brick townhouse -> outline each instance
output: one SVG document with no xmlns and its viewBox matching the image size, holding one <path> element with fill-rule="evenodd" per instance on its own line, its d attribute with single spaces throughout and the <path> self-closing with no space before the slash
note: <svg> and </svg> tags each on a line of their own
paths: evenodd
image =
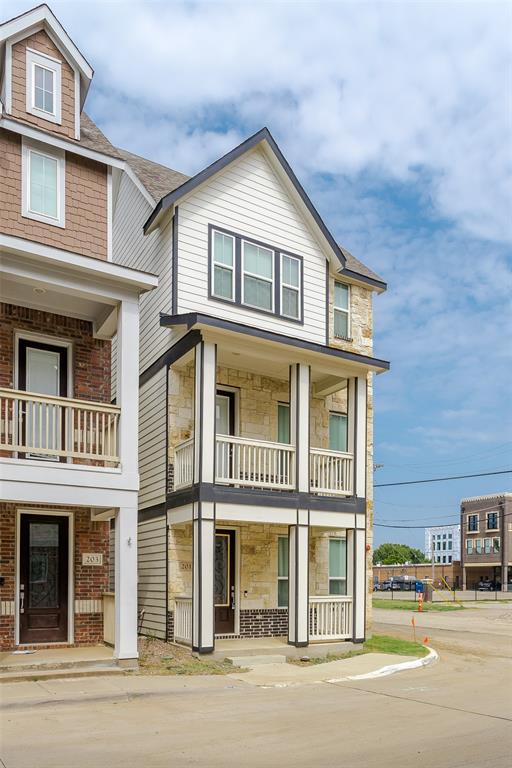
<svg viewBox="0 0 512 768">
<path fill-rule="evenodd" d="M 512 493 L 506 492 L 499 494 L 467 498 L 461 500 L 461 562 L 464 589 L 475 589 L 483 582 L 495 589 L 512 592 Z"/>
<path fill-rule="evenodd" d="M 137 619 L 136 586 L 138 463 L 138 355 L 139 297 L 157 286 L 157 279 L 141 270 L 126 268 L 112 261 L 115 189 L 132 169 L 82 110 L 94 74 L 90 65 L 46 4 L 0 25 L 0 615 L 0 649 L 54 646 L 93 645 L 108 639 L 120 663 L 131 664 L 137 657 Z"/>
</svg>

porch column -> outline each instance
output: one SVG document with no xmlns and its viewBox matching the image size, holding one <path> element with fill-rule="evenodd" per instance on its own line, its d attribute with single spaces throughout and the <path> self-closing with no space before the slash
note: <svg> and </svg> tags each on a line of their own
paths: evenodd
<svg viewBox="0 0 512 768">
<path fill-rule="evenodd" d="M 194 483 L 213 483 L 215 479 L 215 425 L 216 403 L 216 345 L 210 342 L 202 341 L 195 347 L 195 378 L 194 421 Z"/>
<path fill-rule="evenodd" d="M 501 535 L 501 588 L 503 592 L 508 592 L 508 563 L 510 559 L 510 538 L 508 522 L 508 518 L 505 511 L 507 507 L 506 507 L 505 503 L 499 503 L 499 523 Z"/>
<path fill-rule="evenodd" d="M 192 649 L 200 653 L 208 653 L 214 651 L 214 558 L 215 536 L 215 505 L 211 502 L 194 502 L 193 507 L 193 583 L 192 606 L 193 615 L 192 632 Z M 216 345 L 202 340 L 195 348 L 194 453 L 194 484 L 213 484 L 215 480 L 216 386 Z"/>
<path fill-rule="evenodd" d="M 214 619 L 214 583 L 215 529 L 215 505 L 210 502 L 198 502 L 194 505 L 193 534 L 193 588 L 192 603 L 193 607 L 192 640 L 192 650 L 201 653 L 211 653 L 214 649 L 215 636 Z"/>
<path fill-rule="evenodd" d="M 347 529 L 347 594 L 352 596 L 352 642 L 363 642 L 365 638 L 366 588 L 366 556 L 365 529 Z"/>
<path fill-rule="evenodd" d="M 295 449 L 295 479 L 297 492 L 309 493 L 310 489 L 310 366 L 299 363 L 290 366 L 290 440 Z"/>
<path fill-rule="evenodd" d="M 137 507 L 124 507 L 118 509 L 116 513 L 115 526 L 115 643 L 114 657 L 120 660 L 138 658 L 137 637 Z"/>
<path fill-rule="evenodd" d="M 309 641 L 309 510 L 297 510 L 297 524 L 289 527 L 289 598 L 288 621 L 288 643 L 297 647 L 307 646 Z"/>
<path fill-rule="evenodd" d="M 117 335 L 117 358 L 116 403 L 121 409 L 121 414 L 119 426 L 119 451 L 121 467 L 124 474 L 131 475 L 138 488 L 138 433 L 139 377 L 139 307 L 138 300 L 123 300 L 118 310 Z"/>
<path fill-rule="evenodd" d="M 354 461 L 353 492 L 356 497 L 365 498 L 367 493 L 366 484 L 367 460 L 367 381 L 365 376 L 348 379 L 348 438 L 349 450 L 353 451 Z"/>
</svg>

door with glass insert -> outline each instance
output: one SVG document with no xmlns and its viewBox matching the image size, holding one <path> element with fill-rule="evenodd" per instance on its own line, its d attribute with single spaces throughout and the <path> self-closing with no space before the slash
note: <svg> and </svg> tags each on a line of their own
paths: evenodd
<svg viewBox="0 0 512 768">
<path fill-rule="evenodd" d="M 21 514 L 20 531 L 19 625 L 21 643 L 67 642 L 68 608 L 68 517 Z"/>
<path fill-rule="evenodd" d="M 215 628 L 215 634 L 234 634 L 235 622 L 235 607 L 236 603 L 235 586 L 235 531 L 230 530 L 216 532 L 215 539 L 214 582 Z"/>
<path fill-rule="evenodd" d="M 234 435 L 235 429 L 235 396 L 234 392 L 222 390 L 218 390 L 216 394 L 216 435 L 230 436 Z M 229 442 L 221 441 L 217 441 L 216 446 L 216 473 L 218 478 L 231 478 L 232 474 L 232 450 Z"/>
<path fill-rule="evenodd" d="M 18 389 L 39 395 L 67 397 L 67 348 L 29 340 L 21 339 L 19 343 L 19 366 Z M 29 449 L 26 453 L 31 457 L 56 459 L 51 450 L 59 450 L 64 447 L 65 421 L 66 417 L 65 410 L 60 404 L 36 399 L 22 403 L 18 420 L 21 428 L 23 442 Z"/>
</svg>

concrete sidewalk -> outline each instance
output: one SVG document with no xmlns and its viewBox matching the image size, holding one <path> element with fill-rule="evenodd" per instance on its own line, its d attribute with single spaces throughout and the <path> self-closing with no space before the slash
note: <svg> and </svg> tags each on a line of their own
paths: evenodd
<svg viewBox="0 0 512 768">
<path fill-rule="evenodd" d="M 234 672 L 225 676 L 187 676 L 131 674 L 103 677 L 73 678 L 6 683 L 0 687 L 0 710 L 6 710 L 37 706 L 86 703 L 96 701 L 126 701 L 140 697 L 179 695 L 200 691 L 215 691 L 252 686 L 274 687 L 293 686 L 318 683 L 334 679 L 339 680 L 379 671 L 382 667 L 413 661 L 415 657 L 390 654 L 366 654 L 357 657 L 304 667 L 286 663 L 267 664 L 255 667 L 246 672 Z"/>
</svg>

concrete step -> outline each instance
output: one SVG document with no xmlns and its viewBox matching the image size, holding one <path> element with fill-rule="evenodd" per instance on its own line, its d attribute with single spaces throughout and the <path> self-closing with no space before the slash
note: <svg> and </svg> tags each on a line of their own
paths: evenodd
<svg viewBox="0 0 512 768">
<path fill-rule="evenodd" d="M 254 667 L 268 664 L 285 663 L 287 658 L 285 655 L 279 655 L 275 654 L 273 655 L 268 654 L 268 655 L 235 656 L 230 656 L 224 657 L 235 666 L 244 667 Z"/>
<path fill-rule="evenodd" d="M 107 676 L 124 675 L 126 670 L 114 665 L 107 667 L 104 665 L 88 665 L 88 666 L 51 669 L 44 669 L 42 666 L 37 669 L 18 668 L 7 672 L 0 672 L 0 684 L 16 682 L 41 681 L 47 680 L 71 678 L 79 678 L 97 676 Z"/>
<path fill-rule="evenodd" d="M 116 665 L 112 658 L 103 658 L 93 659 L 95 658 L 58 661 L 37 661 L 36 655 L 33 662 L 30 655 L 25 657 L 19 657 L 19 662 L 8 664 L 0 664 L 0 674 L 22 671 L 41 670 L 65 670 L 86 668 L 92 665 L 99 668 L 107 667 L 115 667 Z"/>
</svg>

